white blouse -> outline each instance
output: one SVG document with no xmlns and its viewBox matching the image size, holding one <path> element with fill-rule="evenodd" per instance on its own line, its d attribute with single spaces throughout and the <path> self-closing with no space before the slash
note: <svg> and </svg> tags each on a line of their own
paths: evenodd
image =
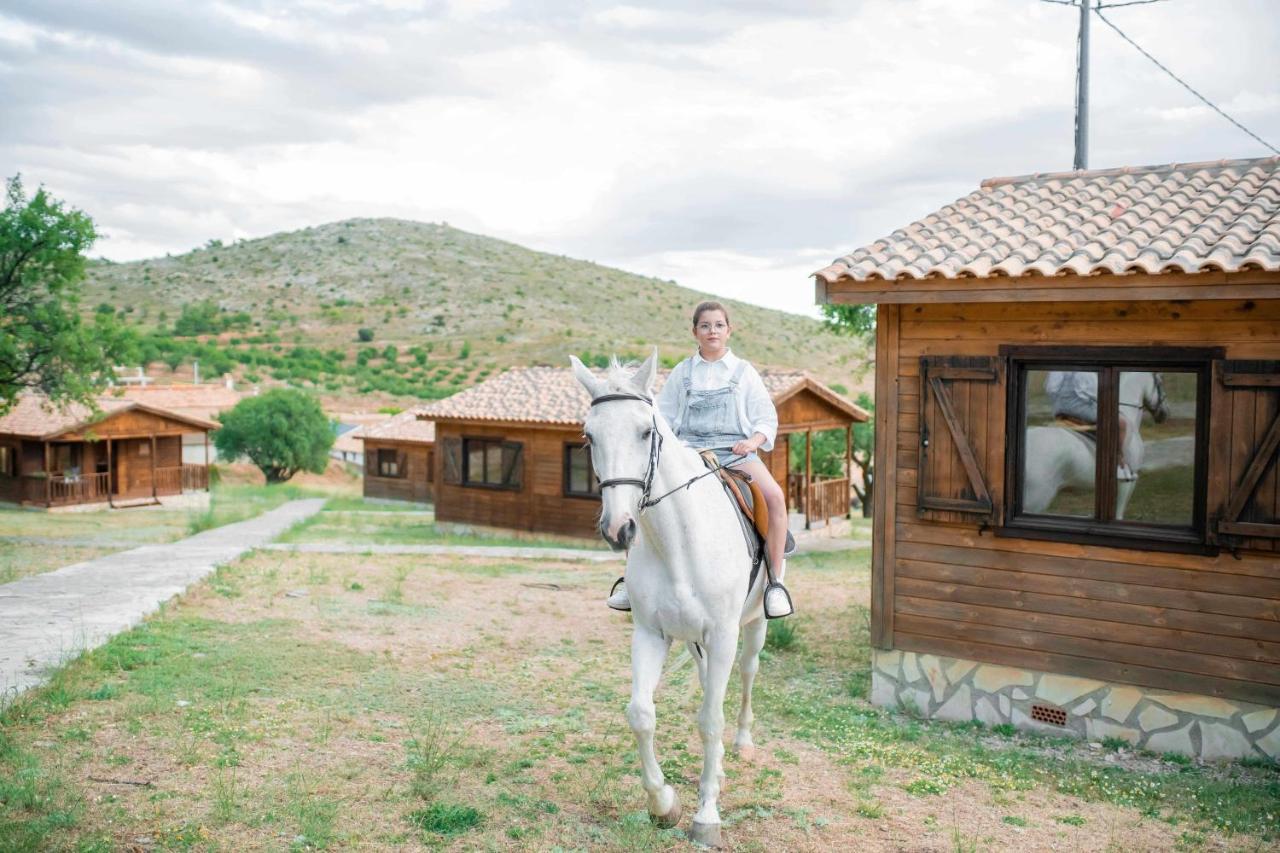
<svg viewBox="0 0 1280 853">
<path fill-rule="evenodd" d="M 685 373 L 691 370 L 691 385 L 694 390 L 713 390 L 726 387 L 738 366 L 744 362 L 729 350 L 717 361 L 707 361 L 697 352 L 689 359 L 684 360 L 673 369 L 657 398 L 658 410 L 678 434 L 680 429 L 679 417 L 687 402 L 684 384 Z M 740 426 L 748 437 L 759 431 L 766 439 L 759 449 L 766 451 L 773 449 L 778 423 L 776 409 L 759 373 L 750 363 L 746 363 L 735 395 Z"/>
</svg>

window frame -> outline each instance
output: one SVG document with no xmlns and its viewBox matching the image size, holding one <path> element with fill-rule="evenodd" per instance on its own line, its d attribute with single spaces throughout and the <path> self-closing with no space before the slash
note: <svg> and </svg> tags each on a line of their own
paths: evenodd
<svg viewBox="0 0 1280 853">
<path fill-rule="evenodd" d="M 485 464 L 481 466 L 487 468 L 488 454 L 492 451 L 496 451 L 499 457 L 498 468 L 501 475 L 502 465 L 502 454 L 505 448 L 512 447 L 523 448 L 523 443 L 509 441 L 504 438 L 488 436 L 463 436 L 462 440 L 461 455 L 461 469 L 460 486 L 467 488 L 477 488 L 493 490 L 519 492 L 524 487 L 519 483 L 491 483 L 484 481 L 478 481 L 471 478 L 470 462 L 471 450 L 475 444 L 485 444 Z"/>
<path fill-rule="evenodd" d="M 994 532 L 1001 537 L 1048 540 L 1140 550 L 1214 554 L 1219 550 L 1208 543 L 1210 534 L 1207 516 L 1208 467 L 1213 361 L 1223 357 L 1222 347 L 1182 347 L 1172 346 L 1124 347 L 1048 345 L 1002 345 L 998 353 L 1007 359 L 1005 493 L 1003 520 Z M 1027 375 L 1032 370 L 1075 368 L 1099 372 L 1099 416 L 1096 460 L 1114 458 L 1119 434 L 1117 388 L 1119 373 L 1137 370 L 1196 373 L 1196 413 L 1191 525 L 1171 525 L 1113 519 L 1117 483 L 1115 466 L 1095 462 L 1095 509 L 1092 518 L 1022 514 Z M 1102 412 L 1118 413 L 1104 420 Z"/>
<path fill-rule="evenodd" d="M 595 474 L 590 452 L 590 446 L 585 442 L 564 442 L 562 456 L 562 492 L 565 497 L 578 499 L 601 500 L 602 492 L 599 487 L 599 479 Z M 576 451 L 581 451 L 585 453 L 589 481 L 594 481 L 596 486 L 594 491 L 581 491 L 573 489 L 571 475 L 572 471 L 571 462 L 572 454 Z"/>
<path fill-rule="evenodd" d="M 376 477 L 390 479 L 401 479 L 406 478 L 408 472 L 402 471 L 399 462 L 400 452 L 397 448 L 378 447 L 376 451 Z M 393 457 L 389 463 L 383 460 L 383 454 L 389 454 Z M 394 468 L 395 473 L 388 473 L 386 468 L 388 464 Z"/>
<path fill-rule="evenodd" d="M 13 477 L 17 477 L 17 463 L 18 449 L 11 445 L 5 444 L 0 444 L 0 476 Z"/>
</svg>

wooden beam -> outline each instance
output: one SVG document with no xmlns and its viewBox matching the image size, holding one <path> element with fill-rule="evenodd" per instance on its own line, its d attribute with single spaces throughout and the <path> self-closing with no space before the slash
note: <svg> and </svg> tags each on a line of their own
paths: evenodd
<svg viewBox="0 0 1280 853">
<path fill-rule="evenodd" d="M 894 618 L 893 613 L 896 519 L 896 465 L 898 448 L 897 431 L 899 388 L 899 361 L 900 307 L 882 304 L 877 309 L 876 343 L 875 428 L 875 462 L 876 481 L 873 493 L 872 581 L 872 616 L 871 639 L 873 647 L 891 650 L 894 646 Z"/>
<path fill-rule="evenodd" d="M 114 508 L 113 498 L 113 494 L 115 475 L 113 463 L 113 439 L 107 438 L 107 498 L 109 506 Z"/>
<path fill-rule="evenodd" d="M 158 502 L 156 478 L 156 463 L 157 449 L 156 438 L 153 433 L 150 438 L 150 444 L 151 450 L 150 454 L 151 460 L 150 462 L 152 498 Z"/>
<path fill-rule="evenodd" d="M 811 529 L 812 477 L 812 430 L 805 432 L 806 439 L 805 448 L 805 475 L 804 482 L 805 496 L 804 500 L 805 510 L 805 530 Z"/>
<path fill-rule="evenodd" d="M 853 439 L 852 424 L 846 428 L 845 455 L 845 465 L 846 479 L 849 485 L 844 496 L 845 502 L 845 513 L 847 518 L 852 518 L 852 507 L 851 503 L 853 470 L 852 469 L 852 451 Z"/>
</svg>

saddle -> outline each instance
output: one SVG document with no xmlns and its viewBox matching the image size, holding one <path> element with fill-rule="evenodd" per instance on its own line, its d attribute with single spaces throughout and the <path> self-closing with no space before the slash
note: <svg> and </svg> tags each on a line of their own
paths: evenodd
<svg viewBox="0 0 1280 853">
<path fill-rule="evenodd" d="M 1068 415 L 1059 414 L 1055 417 L 1054 426 L 1072 431 L 1083 438 L 1095 442 L 1097 438 L 1097 424 L 1072 417 Z"/>
<path fill-rule="evenodd" d="M 733 499 L 744 527 L 744 532 L 755 533 L 747 537 L 754 553 L 758 549 L 763 552 L 763 544 L 768 534 L 769 516 L 767 511 L 755 512 L 755 506 L 764 506 L 764 497 L 758 485 L 745 473 L 720 465 L 714 451 L 705 450 L 700 453 L 706 467 L 717 470 L 717 476 L 727 492 Z M 793 535 L 788 530 L 784 550 L 784 556 L 791 556 L 795 551 L 796 545 Z"/>
</svg>

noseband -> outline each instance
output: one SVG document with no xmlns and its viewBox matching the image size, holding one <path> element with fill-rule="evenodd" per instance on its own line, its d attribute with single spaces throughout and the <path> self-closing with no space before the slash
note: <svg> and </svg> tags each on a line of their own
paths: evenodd
<svg viewBox="0 0 1280 853">
<path fill-rule="evenodd" d="M 638 478 L 615 478 L 599 481 L 600 489 L 621 485 L 635 485 L 642 489 L 640 508 L 641 512 L 657 502 L 650 500 L 652 485 L 662 447 L 663 440 L 654 414 L 650 439 L 649 459 L 647 468 L 642 479 Z M 643 402 L 652 408 L 653 402 L 651 398 L 641 395 L 622 393 L 602 395 L 592 400 L 590 406 L 594 407 L 600 404 L 612 401 L 631 400 Z"/>
</svg>

